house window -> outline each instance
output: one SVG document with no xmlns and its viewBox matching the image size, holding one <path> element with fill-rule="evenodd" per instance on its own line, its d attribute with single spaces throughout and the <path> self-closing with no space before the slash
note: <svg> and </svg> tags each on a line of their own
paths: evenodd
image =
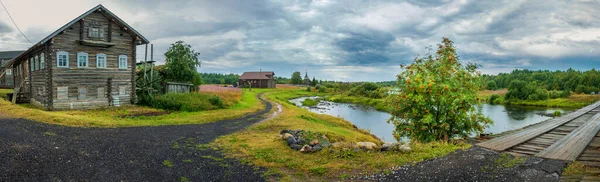
<svg viewBox="0 0 600 182">
<path fill-rule="evenodd" d="M 44 53 L 41 53 L 40 58 L 40 69 L 45 69 L 45 63 L 44 65 L 45 59 Z"/>
<path fill-rule="evenodd" d="M 88 53 L 83 52 L 79 52 L 78 54 L 77 52 L 77 59 L 78 67 L 80 67 L 87 68 L 88 66 Z"/>
<path fill-rule="evenodd" d="M 103 40 L 104 36 L 104 30 L 100 23 L 98 22 L 92 22 L 88 29 L 88 37 L 93 40 Z"/>
<path fill-rule="evenodd" d="M 105 68 L 107 67 L 106 62 L 106 54 L 97 54 L 96 57 L 97 68 Z"/>
<path fill-rule="evenodd" d="M 39 56 L 36 55 L 34 59 L 34 64 L 36 72 L 38 69 L 39 71 Z"/>
<path fill-rule="evenodd" d="M 60 100 L 67 100 L 68 98 L 68 87 L 57 87 L 57 99 Z"/>
<path fill-rule="evenodd" d="M 7 69 L 6 74 L 7 75 L 9 76 L 12 75 L 12 69 Z"/>
<path fill-rule="evenodd" d="M 106 96 L 104 87 L 98 87 L 97 90 L 97 98 L 105 98 Z"/>
<path fill-rule="evenodd" d="M 85 99 L 87 96 L 87 88 L 85 87 L 79 87 L 78 90 L 78 100 L 85 100 Z"/>
<path fill-rule="evenodd" d="M 57 53 L 57 67 L 67 68 L 69 67 L 68 62 L 69 56 L 68 52 L 62 51 L 58 52 Z"/>
<path fill-rule="evenodd" d="M 119 63 L 119 69 L 127 69 L 127 55 L 121 55 L 118 57 Z"/>
<path fill-rule="evenodd" d="M 119 89 L 119 95 L 121 96 L 125 96 L 127 94 L 126 91 L 126 86 L 120 86 Z"/>
</svg>

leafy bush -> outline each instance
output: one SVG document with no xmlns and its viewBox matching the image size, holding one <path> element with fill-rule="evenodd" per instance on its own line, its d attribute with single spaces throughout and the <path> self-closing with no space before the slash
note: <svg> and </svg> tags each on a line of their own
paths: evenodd
<svg viewBox="0 0 600 182">
<path fill-rule="evenodd" d="M 554 111 L 553 115 L 556 117 L 560 116 L 563 114 L 559 111 Z"/>
<path fill-rule="evenodd" d="M 492 94 L 489 99 L 488 102 L 490 104 L 494 104 L 497 99 L 500 98 L 500 95 L 496 94 Z"/>
<path fill-rule="evenodd" d="M 468 137 L 473 133 L 481 133 L 488 125 L 492 123 L 491 119 L 482 114 L 482 111 L 475 108 L 482 100 L 477 94 L 484 86 L 476 65 L 472 64 L 463 65 L 459 60 L 452 42 L 445 37 L 434 55 L 417 58 L 398 75 L 398 82 L 403 82 L 399 86 L 399 93 L 390 96 L 388 100 L 393 117 L 388 121 L 395 125 L 394 136 L 398 141 L 401 137 L 407 136 L 416 141 L 425 142 L 440 140 L 446 141 L 456 137 Z"/>
<path fill-rule="evenodd" d="M 309 88 L 308 86 L 306 90 L 309 92 L 311 92 L 311 87 L 309 85 Z"/>
<path fill-rule="evenodd" d="M 197 111 L 210 110 L 224 108 L 225 105 L 220 97 L 212 95 L 199 93 L 168 93 L 168 94 L 157 96 L 149 103 L 149 106 L 156 108 L 175 111 L 186 111 L 190 112 Z"/>
</svg>

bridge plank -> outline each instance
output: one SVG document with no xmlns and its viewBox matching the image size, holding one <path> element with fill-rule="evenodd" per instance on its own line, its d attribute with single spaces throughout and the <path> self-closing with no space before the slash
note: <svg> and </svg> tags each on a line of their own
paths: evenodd
<svg viewBox="0 0 600 182">
<path fill-rule="evenodd" d="M 549 131 L 562 125 L 579 117 L 596 108 L 600 105 L 600 101 L 561 117 L 551 119 L 539 124 L 517 131 L 513 133 L 494 138 L 477 144 L 476 145 L 486 148 L 498 151 L 503 151 L 509 148 L 514 146 L 525 142 L 533 138 L 548 132 Z"/>
<path fill-rule="evenodd" d="M 600 113 L 593 116 L 588 122 L 583 125 L 579 127 L 569 134 L 541 152 L 535 155 L 538 157 L 554 159 L 568 161 L 575 161 L 577 158 L 585 149 L 592 140 L 595 135 L 600 131 Z"/>
</svg>

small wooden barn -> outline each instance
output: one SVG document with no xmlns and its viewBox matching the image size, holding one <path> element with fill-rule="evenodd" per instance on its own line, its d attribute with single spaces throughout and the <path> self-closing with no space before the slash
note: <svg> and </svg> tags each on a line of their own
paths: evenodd
<svg viewBox="0 0 600 182">
<path fill-rule="evenodd" d="M 58 109 L 82 109 L 133 104 L 136 102 L 135 82 L 136 46 L 149 43 L 149 41 L 125 22 L 103 6 L 98 5 L 61 27 L 14 59 L 11 66 L 13 70 L 15 95 L 15 99 L 21 102 L 27 102 L 49 110 Z M 42 22 L 44 17 L 40 17 Z"/>
<path fill-rule="evenodd" d="M 0 88 L 13 88 L 13 75 L 12 70 L 9 63 L 16 57 L 25 51 L 3 51 L 1 52 L 0 53 Z"/>
<path fill-rule="evenodd" d="M 239 78 L 239 85 L 244 86 L 249 86 L 252 88 L 276 88 L 276 82 L 275 75 L 273 71 L 261 71 L 259 72 L 244 72 Z"/>
</svg>

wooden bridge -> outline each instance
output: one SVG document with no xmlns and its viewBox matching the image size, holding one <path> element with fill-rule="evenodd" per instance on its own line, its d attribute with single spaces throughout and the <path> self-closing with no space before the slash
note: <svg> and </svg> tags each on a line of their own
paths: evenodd
<svg viewBox="0 0 600 182">
<path fill-rule="evenodd" d="M 535 156 L 537 157 L 567 161 L 580 161 L 587 165 L 600 167 L 600 136 L 597 135 L 600 128 L 600 101 L 590 105 L 564 116 L 552 119 L 518 130 L 507 132 L 489 140 L 476 144 L 479 146 L 497 151 L 501 151 L 517 155 Z"/>
</svg>

